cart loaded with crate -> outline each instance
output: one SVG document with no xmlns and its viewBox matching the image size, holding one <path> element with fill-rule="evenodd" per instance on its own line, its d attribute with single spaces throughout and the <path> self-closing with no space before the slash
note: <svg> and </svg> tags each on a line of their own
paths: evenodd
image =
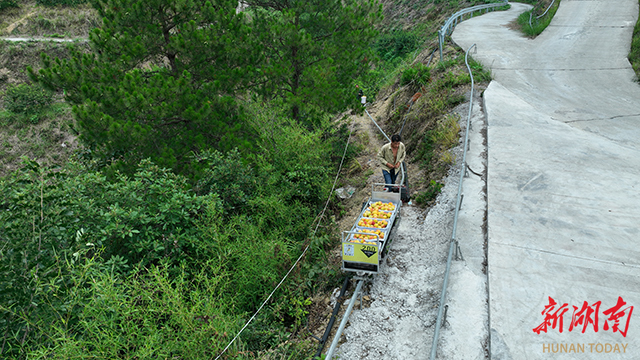
<svg viewBox="0 0 640 360">
<path fill-rule="evenodd" d="M 400 209 L 402 205 L 401 192 L 374 191 L 375 188 L 385 186 L 385 184 L 373 184 L 370 198 L 364 203 L 361 212 L 352 228 L 348 231 L 344 231 L 342 235 L 342 270 L 361 273 L 375 274 L 379 272 L 381 261 L 385 256 L 388 245 L 395 234 L 395 230 L 400 220 Z"/>
</svg>

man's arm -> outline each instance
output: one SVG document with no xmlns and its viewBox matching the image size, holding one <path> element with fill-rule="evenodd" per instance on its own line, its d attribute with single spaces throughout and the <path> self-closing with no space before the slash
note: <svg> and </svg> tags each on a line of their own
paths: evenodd
<svg viewBox="0 0 640 360">
<path fill-rule="evenodd" d="M 397 163 L 400 164 L 405 160 L 406 154 L 406 149 L 404 144 L 402 143 L 400 143 L 398 154 L 398 158 Z"/>
<path fill-rule="evenodd" d="M 384 152 L 385 146 L 383 146 L 383 148 L 382 146 L 378 152 L 377 157 L 377 158 L 380 164 L 385 166 L 389 167 L 390 164 L 387 161 L 384 156 Z"/>
</svg>

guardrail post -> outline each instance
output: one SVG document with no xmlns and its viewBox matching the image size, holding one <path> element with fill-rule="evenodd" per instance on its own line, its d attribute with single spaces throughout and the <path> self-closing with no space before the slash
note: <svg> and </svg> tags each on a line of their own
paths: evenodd
<svg viewBox="0 0 640 360">
<path fill-rule="evenodd" d="M 443 40 L 442 31 L 440 30 L 438 30 L 439 46 L 440 61 L 442 62 L 443 60 Z"/>
<path fill-rule="evenodd" d="M 466 52 L 465 57 L 465 63 L 471 79 L 471 93 L 469 99 L 469 109 L 465 134 L 463 156 L 461 164 L 460 175 L 458 186 L 457 200 L 456 204 L 452 234 L 449 249 L 444 277 L 443 284 L 440 296 L 440 300 L 434 333 L 430 356 L 430 360 L 435 360 L 437 352 L 439 332 L 442 320 L 443 310 L 445 304 L 448 280 L 452 260 L 455 252 L 457 257 L 461 253 L 456 236 L 459 209 L 462 198 L 462 186 L 466 164 L 467 146 L 469 139 L 469 132 L 473 103 L 474 81 L 472 72 L 468 62 L 469 51 L 477 45 L 473 44 Z"/>
</svg>

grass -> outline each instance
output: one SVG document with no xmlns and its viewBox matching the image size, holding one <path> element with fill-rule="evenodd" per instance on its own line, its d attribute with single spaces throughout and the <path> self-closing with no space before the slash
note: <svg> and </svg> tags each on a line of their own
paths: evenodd
<svg viewBox="0 0 640 360">
<path fill-rule="evenodd" d="M 30 117 L 20 114 L 14 114 L 5 110 L 0 110 L 0 164 L 4 164 L 0 169 L 0 177 L 15 169 L 19 166 L 22 157 L 26 156 L 44 164 L 53 164 L 63 162 L 71 156 L 75 148 L 75 137 L 70 135 L 69 124 L 73 120 L 70 106 L 62 102 L 58 102 L 38 114 L 39 118 L 39 124 L 32 124 Z"/>
<path fill-rule="evenodd" d="M 632 67 L 636 74 L 637 79 L 640 79 L 640 16 L 635 25 L 632 37 L 631 47 L 630 52 L 628 58 L 632 66 Z"/>
<path fill-rule="evenodd" d="M 62 59 L 68 58 L 69 54 L 67 48 L 68 44 L 47 41 L 35 42 L 13 42 L 0 40 L 0 59 L 2 59 L 0 67 L 0 91 L 6 91 L 6 84 L 17 84 L 24 83 L 29 81 L 26 71 L 27 66 L 33 67 L 36 71 L 41 68 L 40 53 L 45 52 L 53 58 L 58 57 Z M 82 46 L 80 43 L 75 46 Z"/>
<path fill-rule="evenodd" d="M 520 27 L 522 32 L 529 37 L 533 38 L 542 33 L 550 23 L 554 16 L 560 4 L 560 0 L 556 0 L 545 15 L 539 18 L 537 18 L 547 10 L 547 6 L 540 6 L 545 4 L 545 2 L 540 2 L 531 10 L 523 13 L 519 15 L 517 22 Z"/>
<path fill-rule="evenodd" d="M 455 115 L 447 115 L 436 123 L 435 129 L 430 132 L 429 137 L 431 141 L 435 144 L 436 148 L 447 150 L 458 145 L 460 129 L 459 122 L 459 116 Z"/>
<path fill-rule="evenodd" d="M 88 37 L 89 31 L 100 23 L 99 17 L 94 9 L 88 4 L 84 4 L 72 7 L 64 6 L 48 7 L 36 4 L 36 1 L 23 1 L 18 8 L 12 8 L 3 10 L 0 14 L 0 34 L 4 36 L 10 35 L 15 36 L 45 36 L 53 34 L 64 34 L 70 37 Z"/>
<path fill-rule="evenodd" d="M 427 205 L 433 201 L 441 191 L 442 187 L 444 187 L 444 184 L 434 181 L 436 180 L 431 180 L 429 184 L 426 189 L 415 197 L 415 201 L 417 205 L 423 206 Z"/>
</svg>

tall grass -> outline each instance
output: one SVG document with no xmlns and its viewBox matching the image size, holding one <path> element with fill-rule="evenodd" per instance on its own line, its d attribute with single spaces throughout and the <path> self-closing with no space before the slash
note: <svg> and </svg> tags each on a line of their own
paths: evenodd
<svg viewBox="0 0 640 360">
<path fill-rule="evenodd" d="M 559 6 L 560 1 L 556 0 L 546 14 L 540 18 L 536 17 L 545 12 L 546 8 L 539 9 L 535 7 L 531 10 L 523 13 L 518 17 L 517 22 L 521 26 L 522 32 L 531 37 L 534 37 L 542 33 L 550 23 L 554 16 Z"/>
</svg>

